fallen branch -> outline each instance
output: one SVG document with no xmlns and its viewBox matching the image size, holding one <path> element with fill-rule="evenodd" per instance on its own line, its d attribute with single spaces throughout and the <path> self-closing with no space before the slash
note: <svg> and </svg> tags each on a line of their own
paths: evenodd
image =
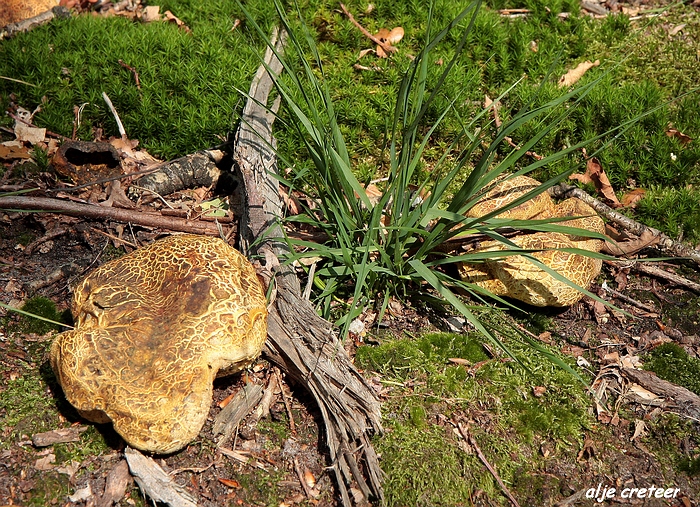
<svg viewBox="0 0 700 507">
<path fill-rule="evenodd" d="M 640 223 L 614 210 L 600 201 L 594 198 L 581 189 L 567 184 L 563 183 L 557 186 L 551 188 L 551 193 L 555 198 L 575 197 L 583 201 L 592 207 L 598 214 L 611 221 L 623 227 L 628 231 L 637 236 L 641 236 L 645 233 L 651 233 L 654 237 L 658 238 L 658 243 L 654 246 L 665 254 L 677 257 L 682 257 L 691 259 L 698 264 L 700 264 L 700 252 L 681 243 L 672 239 L 660 231 Z"/>
<path fill-rule="evenodd" d="M 244 203 L 239 230 L 241 248 L 260 258 L 276 290 L 276 295 L 269 306 L 268 337 L 264 353 L 296 382 L 308 389 L 318 405 L 324 423 L 326 442 L 343 506 L 352 506 L 349 491 L 351 487 L 359 489 L 366 499 L 383 499 L 382 473 L 370 437 L 382 431 L 379 400 L 373 390 L 354 366 L 329 322 L 319 317 L 310 303 L 302 298 L 299 280 L 291 267 L 280 263 L 279 258 L 289 254 L 280 224 L 282 209 L 278 181 L 273 176 L 277 171 L 275 150 L 276 142 L 270 130 L 279 100 L 268 110 L 266 106 L 276 78 L 282 71 L 282 65 L 271 48 L 267 49 L 264 64 L 260 66 L 252 83 L 236 137 L 234 160 L 241 176 Z M 276 32 L 272 37 L 277 54 L 281 53 L 286 35 L 282 32 L 278 39 Z"/>
<path fill-rule="evenodd" d="M 44 12 L 36 16 L 5 26 L 0 32 L 0 40 L 7 39 L 19 33 L 26 32 L 51 21 L 56 17 L 61 18 L 66 18 L 70 17 L 70 10 L 62 6 L 57 6 L 49 10 Z"/>
<path fill-rule="evenodd" d="M 357 22 L 353 16 L 342 2 L 340 6 L 344 13 L 353 24 L 367 37 L 373 42 L 382 48 L 385 52 L 387 54 L 393 53 L 397 51 L 396 47 L 390 44 L 385 43 L 378 38 L 373 35 Z"/>
<path fill-rule="evenodd" d="M 216 223 L 201 221 L 197 221 L 134 210 L 79 203 L 59 199 L 39 197 L 13 196 L 0 196 L 0 210 L 25 210 L 61 213 L 86 218 L 114 220 L 120 222 L 137 224 L 152 227 L 157 227 L 174 231 L 218 236 L 220 232 Z"/>
<path fill-rule="evenodd" d="M 638 384 L 649 391 L 666 399 L 665 409 L 669 409 L 676 411 L 682 415 L 696 420 L 700 420 L 700 396 L 685 388 L 674 384 L 660 378 L 651 372 L 629 368 L 621 368 L 620 371 L 628 381 Z"/>
<path fill-rule="evenodd" d="M 699 294 L 700 294 L 700 284 L 694 282 L 674 273 L 662 269 L 657 266 L 642 262 L 635 262 L 632 266 L 633 269 L 640 272 L 666 280 L 674 284 L 685 287 Z"/>
</svg>

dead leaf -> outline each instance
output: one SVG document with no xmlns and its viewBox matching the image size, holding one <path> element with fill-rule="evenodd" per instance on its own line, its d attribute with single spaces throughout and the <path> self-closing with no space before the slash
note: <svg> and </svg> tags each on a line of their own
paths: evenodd
<svg viewBox="0 0 700 507">
<path fill-rule="evenodd" d="M 306 483 L 310 488 L 314 488 L 316 484 L 316 479 L 311 471 L 307 468 L 305 468 L 304 471 L 304 479 Z"/>
<path fill-rule="evenodd" d="M 636 207 L 636 203 L 642 199 L 646 193 L 646 189 L 637 188 L 623 195 L 622 199 L 622 203 L 624 207 L 628 207 L 632 208 Z"/>
<path fill-rule="evenodd" d="M 627 256 L 638 252 L 645 248 L 653 246 L 659 242 L 659 237 L 647 230 L 643 232 L 641 236 L 624 241 L 618 241 L 614 243 L 606 242 L 602 248 L 602 252 L 616 256 Z"/>
<path fill-rule="evenodd" d="M 76 490 L 74 494 L 67 497 L 71 503 L 77 503 L 86 501 L 92 498 L 93 494 L 89 482 L 86 487 Z"/>
<path fill-rule="evenodd" d="M 649 402 L 661 399 L 657 394 L 656 394 L 635 383 L 629 385 L 629 392 L 634 395 L 639 399 L 644 402 Z"/>
<path fill-rule="evenodd" d="M 361 50 L 357 59 L 359 60 L 360 59 L 367 55 L 368 53 L 372 53 L 376 51 L 373 49 L 363 49 L 365 50 Z"/>
<path fill-rule="evenodd" d="M 403 27 L 395 27 L 389 32 L 386 40 L 389 44 L 394 45 L 401 41 L 405 33 Z"/>
<path fill-rule="evenodd" d="M 538 398 L 542 397 L 544 395 L 546 391 L 546 387 L 542 386 L 533 386 L 533 395 Z"/>
<path fill-rule="evenodd" d="M 381 28 L 374 36 L 378 39 L 383 42 L 387 42 L 391 31 L 385 28 Z"/>
<path fill-rule="evenodd" d="M 571 174 L 570 179 L 579 180 L 583 184 L 591 183 L 595 186 L 597 191 L 605 197 L 613 208 L 622 206 L 616 196 L 613 188 L 599 160 L 595 157 L 590 157 L 587 162 L 585 174 Z"/>
<path fill-rule="evenodd" d="M 155 21 L 159 21 L 161 19 L 160 12 L 160 6 L 156 5 L 150 5 L 145 7 L 141 16 L 141 20 L 147 23 Z"/>
<path fill-rule="evenodd" d="M 499 116 L 500 103 L 499 101 L 493 102 L 488 95 L 485 95 L 484 103 L 483 107 L 486 109 L 492 107 L 494 119 L 494 123 L 497 128 L 501 127 L 502 122 Z"/>
<path fill-rule="evenodd" d="M 38 470 L 43 471 L 51 470 L 55 467 L 54 462 L 55 464 L 55 454 L 50 453 L 45 456 L 36 460 L 34 467 Z"/>
<path fill-rule="evenodd" d="M 668 33 L 669 37 L 672 37 L 676 35 L 685 28 L 687 24 L 683 23 L 678 25 L 671 29 Z"/>
<path fill-rule="evenodd" d="M 15 137 L 20 141 L 28 142 L 33 145 L 44 141 L 46 134 L 46 128 L 31 127 L 20 122 L 16 122 L 14 129 Z"/>
<path fill-rule="evenodd" d="M 371 204 L 374 205 L 378 204 L 382 197 L 383 193 L 376 184 L 371 183 L 365 188 L 365 192 Z"/>
<path fill-rule="evenodd" d="M 561 77 L 558 83 L 558 87 L 568 87 L 574 84 L 591 68 L 599 65 L 601 61 L 597 60 L 594 62 L 586 61 L 581 63 L 576 67 L 568 71 L 565 75 Z"/>
<path fill-rule="evenodd" d="M 688 144 L 694 140 L 687 135 L 673 128 L 669 128 L 666 132 L 667 137 L 674 137 L 679 139 L 680 143 L 684 146 Z"/>
<path fill-rule="evenodd" d="M 602 361 L 603 364 L 619 364 L 620 360 L 620 357 L 618 352 L 617 351 L 613 351 L 613 352 L 608 353 L 603 356 Z"/>
<path fill-rule="evenodd" d="M 230 488 L 237 489 L 241 487 L 240 483 L 237 481 L 232 479 L 218 478 L 218 481 Z"/>
<path fill-rule="evenodd" d="M 187 25 L 168 10 L 163 15 L 164 21 L 175 23 L 178 27 L 182 29 L 187 33 L 191 33 L 191 29 Z"/>
<path fill-rule="evenodd" d="M 31 157 L 28 149 L 22 145 L 22 143 L 18 141 L 9 141 L 0 145 L 0 160 L 26 159 L 30 159 Z"/>
<path fill-rule="evenodd" d="M 374 36 L 377 39 L 383 43 L 386 47 L 382 47 L 381 45 L 377 45 L 376 49 L 376 53 L 379 58 L 387 58 L 387 51 L 395 51 L 393 45 L 399 42 L 404 37 L 404 29 L 401 27 L 396 27 L 391 30 L 382 27 Z"/>
</svg>

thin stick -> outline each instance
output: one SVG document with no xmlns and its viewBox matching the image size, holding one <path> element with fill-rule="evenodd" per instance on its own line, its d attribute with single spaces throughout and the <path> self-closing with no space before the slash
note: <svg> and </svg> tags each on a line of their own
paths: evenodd
<svg viewBox="0 0 700 507">
<path fill-rule="evenodd" d="M 357 22 L 353 16 L 348 10 L 345 5 L 341 2 L 340 6 L 344 13 L 353 24 L 367 37 L 373 42 L 381 47 L 387 54 L 392 53 L 397 51 L 397 48 L 393 46 L 382 41 L 373 35 Z"/>
<path fill-rule="evenodd" d="M 662 269 L 656 266 L 651 265 L 648 263 L 636 262 L 632 267 L 636 270 L 646 274 L 664 279 L 678 285 L 683 286 L 699 294 L 700 294 L 700 284 L 694 282 L 674 273 Z"/>
<path fill-rule="evenodd" d="M 135 68 L 125 63 L 123 60 L 119 59 L 118 62 L 120 65 L 131 72 L 135 80 L 135 84 L 136 84 L 138 90 L 141 90 L 140 81 L 138 73 Z"/>
<path fill-rule="evenodd" d="M 15 82 L 21 84 L 27 85 L 32 87 L 36 87 L 38 86 L 21 80 L 12 78 L 5 76 L 0 76 L 0 79 L 9 80 L 7 81 Z"/>
<path fill-rule="evenodd" d="M 521 507 L 517 501 L 513 496 L 505 485 L 497 472 L 489 462 L 470 433 L 467 427 L 464 427 L 459 421 L 456 424 L 462 437 L 474 448 L 479 458 L 495 479 L 508 499 L 510 500 L 514 507 Z"/>
<path fill-rule="evenodd" d="M 303 489 L 308 499 L 309 498 L 314 498 L 314 496 L 304 477 L 304 472 L 303 472 L 299 463 L 296 457 L 293 460 L 294 468 Z"/>
<path fill-rule="evenodd" d="M 637 236 L 641 236 L 645 232 L 650 233 L 659 239 L 657 247 L 666 254 L 672 255 L 676 257 L 685 257 L 691 259 L 698 264 L 700 264 L 700 252 L 681 243 L 672 239 L 660 231 L 651 227 L 644 225 L 617 212 L 600 201 L 594 198 L 579 188 L 563 183 L 557 186 L 551 188 L 551 192 L 554 197 L 576 197 L 588 204 L 599 214 L 605 218 L 619 225 Z"/>
<path fill-rule="evenodd" d="M 218 236 L 219 231 L 215 223 L 202 221 L 196 221 L 140 211 L 80 203 L 51 198 L 16 196 L 0 196 L 0 209 L 11 210 L 17 210 L 38 211 L 60 213 L 88 218 L 103 219 L 109 219 L 126 223 L 134 223 L 145 226 L 158 227 L 168 230 Z"/>
<path fill-rule="evenodd" d="M 630 297 L 610 287 L 605 284 L 603 284 L 602 288 L 613 296 L 634 306 L 641 309 L 651 313 L 655 313 L 658 311 L 652 307 Z"/>
<path fill-rule="evenodd" d="M 117 112 L 108 96 L 105 92 L 102 92 L 102 96 L 113 115 L 116 121 L 118 128 L 120 134 L 122 138 L 127 138 L 126 133 L 122 123 Z"/>
<path fill-rule="evenodd" d="M 296 429 L 290 402 L 285 392 L 280 373 L 278 368 L 274 368 L 274 373 L 277 378 L 277 382 L 282 395 L 283 400 L 287 413 L 288 413 L 290 430 L 292 434 L 296 434 Z"/>
</svg>

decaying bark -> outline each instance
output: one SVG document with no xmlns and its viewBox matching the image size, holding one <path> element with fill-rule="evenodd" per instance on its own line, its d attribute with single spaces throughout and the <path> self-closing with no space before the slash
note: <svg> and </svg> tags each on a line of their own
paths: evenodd
<svg viewBox="0 0 700 507">
<path fill-rule="evenodd" d="M 621 372 L 629 381 L 639 384 L 644 388 L 666 399 L 665 408 L 679 413 L 695 420 L 700 419 L 700 396 L 685 388 L 664 380 L 657 376 L 652 372 L 630 368 L 622 368 Z"/>
<path fill-rule="evenodd" d="M 276 171 L 275 143 L 271 130 L 274 114 L 267 109 L 268 98 L 274 84 L 268 70 L 278 76 L 283 66 L 268 48 L 265 59 L 267 67 L 261 65 L 252 83 L 235 144 L 234 161 L 241 173 L 244 206 L 239 229 L 241 247 L 250 256 L 261 258 L 273 275 L 274 297 L 269 307 L 268 332 L 265 354 L 299 384 L 307 388 L 318 404 L 323 418 L 327 443 L 340 494 L 344 505 L 351 505 L 350 487 L 361 491 L 365 498 L 383 499 L 382 474 L 370 437 L 382 431 L 379 402 L 375 393 L 355 368 L 329 322 L 319 317 L 308 301 L 302 299 L 299 281 L 291 267 L 281 266 L 277 258 L 287 252 L 279 222 L 282 210 L 277 181 L 270 175 Z M 285 37 L 284 32 L 276 41 L 276 46 L 281 52 Z M 278 102 L 270 109 L 276 110 Z"/>
<path fill-rule="evenodd" d="M 160 195 L 169 195 L 180 190 L 204 186 L 209 187 L 215 185 L 220 175 L 220 171 L 216 164 L 221 159 L 216 158 L 223 156 L 221 152 L 209 150 L 195 153 L 189 156 L 180 158 L 162 166 L 156 171 L 140 178 L 136 184 L 140 189 L 144 189 Z"/>
</svg>

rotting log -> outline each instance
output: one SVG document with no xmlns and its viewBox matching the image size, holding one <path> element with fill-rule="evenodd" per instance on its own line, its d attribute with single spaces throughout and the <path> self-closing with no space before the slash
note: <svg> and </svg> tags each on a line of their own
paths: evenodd
<svg viewBox="0 0 700 507">
<path fill-rule="evenodd" d="M 366 499 L 383 500 L 382 473 L 370 437 L 382 432 L 380 406 L 376 393 L 355 368 L 329 322 L 319 317 L 310 303 L 302 298 L 299 281 L 291 267 L 280 264 L 279 259 L 288 252 L 280 224 L 282 209 L 277 180 L 273 176 L 276 172 L 275 140 L 271 130 L 279 99 L 268 109 L 267 104 L 276 78 L 283 69 L 274 52 L 268 47 L 264 64 L 260 66 L 251 84 L 247 101 L 236 137 L 233 155 L 235 169 L 240 172 L 243 206 L 239 232 L 241 248 L 248 256 L 256 256 L 264 261 L 264 269 L 269 272 L 274 289 L 269 308 L 268 337 L 264 354 L 299 384 L 307 388 L 317 402 L 324 422 L 326 441 L 340 496 L 345 507 L 360 502 L 356 494 L 351 495 L 351 488 L 361 491 Z M 272 39 L 278 52 L 282 51 L 286 35 L 283 31 L 279 36 L 275 33 Z"/>
</svg>

